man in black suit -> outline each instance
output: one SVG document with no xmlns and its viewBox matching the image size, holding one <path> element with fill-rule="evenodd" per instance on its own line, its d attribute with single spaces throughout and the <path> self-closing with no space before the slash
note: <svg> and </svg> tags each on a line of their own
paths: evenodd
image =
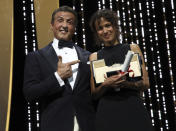
<svg viewBox="0 0 176 131">
<path fill-rule="evenodd" d="M 90 53 L 84 50 L 76 45 L 72 42 L 72 37 L 74 33 L 77 22 L 77 15 L 75 11 L 71 8 L 67 6 L 62 6 L 54 11 L 52 15 L 51 24 L 54 36 L 54 40 L 45 47 L 37 51 L 29 53 L 26 58 L 24 77 L 24 92 L 25 98 L 30 102 L 40 101 L 41 111 L 41 123 L 40 125 L 41 131 L 94 131 L 94 116 L 95 112 L 91 98 L 89 81 L 90 77 L 90 68 L 87 63 Z"/>
</svg>

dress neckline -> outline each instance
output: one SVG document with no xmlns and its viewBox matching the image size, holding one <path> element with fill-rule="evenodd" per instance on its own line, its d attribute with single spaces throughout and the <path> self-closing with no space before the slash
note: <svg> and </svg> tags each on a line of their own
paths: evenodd
<svg viewBox="0 0 176 131">
<path fill-rule="evenodd" d="M 103 50 L 104 48 L 105 50 L 108 49 L 112 49 L 112 48 L 120 46 L 121 44 L 120 43 L 115 45 L 109 46 L 104 46 Z"/>
</svg>

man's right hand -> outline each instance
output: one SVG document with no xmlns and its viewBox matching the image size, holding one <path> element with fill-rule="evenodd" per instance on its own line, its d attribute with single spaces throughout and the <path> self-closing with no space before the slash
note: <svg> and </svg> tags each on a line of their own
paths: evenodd
<svg viewBox="0 0 176 131">
<path fill-rule="evenodd" d="M 72 65 L 76 64 L 80 62 L 80 60 L 77 60 L 66 63 L 62 63 L 62 57 L 60 56 L 58 56 L 58 61 L 57 72 L 59 76 L 60 76 L 62 80 L 66 80 L 64 79 L 68 78 L 72 76 L 72 70 L 71 65 Z"/>
</svg>

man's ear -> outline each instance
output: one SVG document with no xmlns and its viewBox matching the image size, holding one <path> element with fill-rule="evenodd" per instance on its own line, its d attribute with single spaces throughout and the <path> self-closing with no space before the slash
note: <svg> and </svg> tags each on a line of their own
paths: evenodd
<svg viewBox="0 0 176 131">
<path fill-rule="evenodd" d="M 53 31 L 53 24 L 51 22 L 50 26 L 50 30 Z"/>
</svg>

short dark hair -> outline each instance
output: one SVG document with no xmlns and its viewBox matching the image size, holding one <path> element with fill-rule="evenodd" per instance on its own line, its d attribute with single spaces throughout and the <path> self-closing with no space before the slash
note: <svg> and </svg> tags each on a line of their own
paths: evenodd
<svg viewBox="0 0 176 131">
<path fill-rule="evenodd" d="M 54 22 L 54 18 L 56 14 L 56 13 L 61 12 L 68 12 L 72 13 L 75 17 L 75 25 L 77 25 L 78 20 L 77 19 L 77 15 L 76 11 L 72 10 L 74 9 L 68 6 L 62 6 L 53 11 L 51 20 L 51 24 L 55 23 Z"/>
<path fill-rule="evenodd" d="M 117 36 L 116 36 L 119 43 L 119 37 L 120 35 L 118 23 L 118 18 L 115 12 L 108 9 L 101 9 L 103 10 L 99 10 L 95 12 L 92 16 L 89 24 L 91 29 L 94 34 L 94 39 L 95 37 L 96 44 L 100 46 L 101 43 L 99 39 L 98 38 L 98 37 L 95 24 L 97 20 L 98 24 L 99 23 L 101 19 L 102 18 L 103 18 L 112 24 L 112 25 L 116 30 L 116 32 Z"/>
</svg>

